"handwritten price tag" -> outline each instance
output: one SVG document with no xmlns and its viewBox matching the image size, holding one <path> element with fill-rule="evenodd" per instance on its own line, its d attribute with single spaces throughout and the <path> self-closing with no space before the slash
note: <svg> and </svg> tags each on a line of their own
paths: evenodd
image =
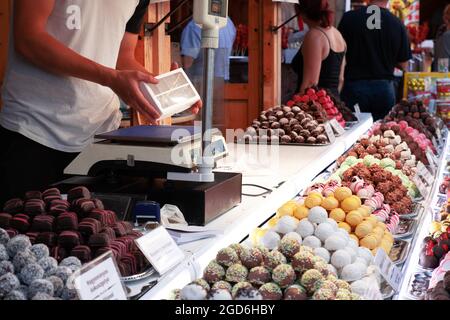
<svg viewBox="0 0 450 320">
<path fill-rule="evenodd" d="M 422 196 L 426 197 L 428 193 L 428 189 L 427 188 L 423 182 L 419 175 L 415 175 L 412 179 L 413 182 L 416 186 Z"/>
<path fill-rule="evenodd" d="M 344 134 L 345 132 L 345 130 L 339 123 L 336 119 L 332 119 L 331 121 L 330 119 L 330 126 L 331 124 L 333 131 L 337 134 L 335 135 L 340 136 Z"/>
<path fill-rule="evenodd" d="M 423 163 L 419 161 L 417 165 L 418 173 L 427 183 L 430 187 L 433 184 L 434 178 L 433 176 Z"/>
<path fill-rule="evenodd" d="M 325 130 L 328 137 L 330 141 L 330 143 L 334 143 L 336 141 L 336 137 L 332 128 L 329 122 L 328 121 L 325 125 Z"/>
</svg>

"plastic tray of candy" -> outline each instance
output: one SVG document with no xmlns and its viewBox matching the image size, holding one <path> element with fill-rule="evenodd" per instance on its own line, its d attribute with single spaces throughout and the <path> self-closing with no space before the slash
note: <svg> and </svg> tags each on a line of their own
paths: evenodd
<svg viewBox="0 0 450 320">
<path fill-rule="evenodd" d="M 430 280 L 431 278 L 431 273 L 426 271 L 418 271 L 420 272 L 415 272 L 411 277 L 409 281 L 407 296 L 409 299 L 416 300 L 423 300 L 428 289 Z"/>
<path fill-rule="evenodd" d="M 394 264 L 399 265 L 403 264 L 406 260 L 407 259 L 410 246 L 410 243 L 407 241 L 399 239 L 395 239 L 393 247 L 389 255 L 390 258 Z"/>
<path fill-rule="evenodd" d="M 418 221 L 413 219 L 401 219 L 399 225 L 395 234 L 394 233 L 394 238 L 397 239 L 409 239 L 414 235 L 418 225 Z"/>
<path fill-rule="evenodd" d="M 415 219 L 419 216 L 423 209 L 423 207 L 418 203 L 414 203 L 412 206 L 412 212 L 413 213 L 400 215 L 401 220 L 402 219 L 406 219 L 410 220 L 411 219 Z"/>
<path fill-rule="evenodd" d="M 134 275 L 126 277 L 121 277 L 121 280 L 126 283 L 142 280 L 146 279 L 150 277 L 155 274 L 156 271 L 155 270 L 152 266 L 149 266 L 145 271 L 139 274 Z"/>
</svg>

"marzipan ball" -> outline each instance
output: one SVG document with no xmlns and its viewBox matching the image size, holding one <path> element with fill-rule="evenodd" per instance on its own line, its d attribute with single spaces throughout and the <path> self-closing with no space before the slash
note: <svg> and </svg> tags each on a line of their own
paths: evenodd
<svg viewBox="0 0 450 320">
<path fill-rule="evenodd" d="M 45 293 L 39 293 L 35 295 L 32 299 L 33 300 L 39 301 L 43 301 L 56 300 L 53 297 Z"/>
<path fill-rule="evenodd" d="M 54 274 L 54 276 L 58 277 L 66 284 L 67 281 L 72 274 L 73 273 L 71 269 L 69 267 L 59 266 L 56 270 Z"/>
<path fill-rule="evenodd" d="M 9 260 L 9 256 L 5 246 L 2 244 L 0 244 L 0 262 L 3 261 L 7 261 Z"/>
<path fill-rule="evenodd" d="M 64 267 L 68 267 L 74 272 L 78 270 L 82 267 L 82 265 L 81 261 L 77 258 L 72 256 L 72 257 L 65 258 L 65 259 L 61 261 L 60 266 Z"/>
</svg>

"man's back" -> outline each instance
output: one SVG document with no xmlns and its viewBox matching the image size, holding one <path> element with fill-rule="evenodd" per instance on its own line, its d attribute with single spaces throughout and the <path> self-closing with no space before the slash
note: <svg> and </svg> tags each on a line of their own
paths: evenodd
<svg viewBox="0 0 450 320">
<path fill-rule="evenodd" d="M 389 12 L 387 9 L 381 8 L 381 28 L 369 29 L 371 13 L 367 13 L 368 8 L 364 7 L 360 9 L 346 13 L 343 18 L 340 24 L 339 29 L 347 43 L 348 48 L 347 55 L 347 66 L 345 76 L 345 80 L 392 79 L 394 69 L 400 62 L 404 62 L 410 59 L 411 53 L 409 41 L 406 30 L 401 21 Z"/>
</svg>

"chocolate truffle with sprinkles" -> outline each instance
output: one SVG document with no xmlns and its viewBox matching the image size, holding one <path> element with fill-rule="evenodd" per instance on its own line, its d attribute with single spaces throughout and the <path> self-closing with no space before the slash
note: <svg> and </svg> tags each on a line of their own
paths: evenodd
<svg viewBox="0 0 450 320">
<path fill-rule="evenodd" d="M 10 240 L 6 246 L 9 256 L 13 258 L 17 253 L 25 250 L 31 248 L 31 243 L 28 237 L 24 235 L 17 235 L 17 236 Z"/>
<path fill-rule="evenodd" d="M 231 266 L 227 269 L 226 276 L 226 281 L 234 283 L 242 282 L 246 280 L 248 275 L 248 269 L 244 266 L 240 264 L 235 264 Z"/>
<path fill-rule="evenodd" d="M 7 301 L 26 301 L 27 299 L 27 298 L 23 292 L 16 290 L 14 290 L 5 296 L 4 300 Z"/>
<path fill-rule="evenodd" d="M 232 266 L 234 264 L 239 263 L 239 259 L 238 255 L 234 249 L 230 248 L 226 248 L 219 251 L 216 258 L 216 261 L 223 266 L 228 267 Z"/>
<path fill-rule="evenodd" d="M 286 288 L 293 284 L 295 284 L 294 283 L 296 279 L 296 275 L 294 270 L 291 265 L 287 264 L 283 264 L 278 266 L 274 269 L 272 273 L 272 280 L 282 288 Z"/>
<path fill-rule="evenodd" d="M 8 273 L 0 277 L 0 299 L 4 297 L 12 291 L 18 289 L 20 286 L 20 282 L 18 278 L 13 274 L 12 273 Z"/>
<path fill-rule="evenodd" d="M 32 246 L 30 250 L 34 255 L 37 261 L 41 260 L 41 259 L 49 256 L 49 250 L 47 246 L 43 244 L 36 244 Z"/>
<path fill-rule="evenodd" d="M 326 263 L 322 261 L 319 261 L 314 264 L 314 269 L 315 269 L 321 272 L 324 277 L 328 276 L 329 272 L 329 265 Z"/>
<path fill-rule="evenodd" d="M 238 257 L 241 257 L 242 252 L 246 249 L 240 244 L 233 244 L 229 246 L 231 248 L 237 253 Z"/>
<path fill-rule="evenodd" d="M 332 290 L 326 289 L 322 289 L 322 288 L 318 290 L 313 294 L 313 300 L 335 300 L 336 297 Z"/>
<path fill-rule="evenodd" d="M 261 266 L 254 268 L 250 270 L 248 277 L 248 281 L 254 285 L 260 286 L 271 281 L 271 274 L 265 267 Z"/>
<path fill-rule="evenodd" d="M 299 252 L 300 248 L 300 243 L 296 240 L 292 238 L 288 237 L 283 237 L 283 238 L 280 243 L 279 249 L 283 255 L 290 259 L 297 253 Z"/>
<path fill-rule="evenodd" d="M 225 275 L 225 269 L 219 264 L 215 261 L 211 261 L 205 269 L 203 274 L 203 278 L 209 283 L 211 284 L 215 283 L 224 279 Z"/>
<path fill-rule="evenodd" d="M 303 250 L 294 255 L 293 259 L 292 260 L 292 267 L 293 267 L 295 271 L 302 273 L 306 271 L 314 268 L 313 255 L 313 254 L 307 251 Z"/>
<path fill-rule="evenodd" d="M 214 300 L 222 301 L 225 301 L 232 300 L 232 296 L 229 290 L 225 289 L 213 289 L 208 293 L 207 300 L 215 301 Z"/>
<path fill-rule="evenodd" d="M 11 273 L 15 274 L 14 265 L 9 261 L 0 261 L 0 276 L 3 276 L 4 274 Z"/>
<path fill-rule="evenodd" d="M 29 298 L 33 298 L 36 294 L 40 293 L 44 293 L 49 295 L 52 296 L 54 295 L 54 289 L 53 285 L 50 281 L 42 279 L 37 279 L 32 282 L 28 289 L 28 296 Z"/>
<path fill-rule="evenodd" d="M 249 269 L 256 267 L 261 265 L 263 261 L 263 255 L 259 249 L 257 248 L 252 248 L 248 249 L 244 249 L 241 253 L 240 258 L 243 265 Z"/>
<path fill-rule="evenodd" d="M 211 289 L 213 290 L 220 289 L 225 289 L 231 292 L 232 288 L 232 286 L 229 282 L 225 281 L 219 281 L 214 284 L 213 284 Z"/>
<path fill-rule="evenodd" d="M 265 284 L 259 288 L 259 291 L 263 297 L 264 300 L 281 300 L 283 296 L 281 288 L 276 284 L 274 283 L 268 283 L 266 284 Z"/>
<path fill-rule="evenodd" d="M 1 244 L 5 246 L 7 245 L 10 240 L 10 239 L 9 235 L 7 231 L 1 228 L 0 229 L 0 244 Z"/>
<path fill-rule="evenodd" d="M 338 288 L 334 282 L 329 280 L 320 280 L 316 282 L 314 286 L 315 290 L 316 291 L 320 289 L 326 289 L 331 290 L 335 295 L 338 291 Z"/>
<path fill-rule="evenodd" d="M 305 287 L 309 292 L 312 292 L 317 281 L 324 279 L 323 275 L 317 270 L 313 269 L 309 270 L 308 270 L 302 275 L 301 280 L 301 285 Z"/>
<path fill-rule="evenodd" d="M 254 300 L 258 301 L 263 300 L 263 298 L 261 294 L 257 289 L 253 288 L 242 288 L 237 291 L 235 296 L 235 300 L 242 301 L 250 301 Z"/>
<path fill-rule="evenodd" d="M 19 277 L 22 283 L 30 286 L 33 281 L 38 279 L 42 279 L 44 275 L 44 271 L 40 265 L 36 263 L 34 263 L 24 266 L 20 272 Z"/>
<path fill-rule="evenodd" d="M 286 257 L 280 252 L 277 250 L 272 250 L 272 251 L 265 255 L 264 254 L 263 266 L 265 267 L 270 271 L 277 267 L 277 266 L 281 264 L 285 264 L 287 261 Z"/>
<path fill-rule="evenodd" d="M 49 276 L 46 280 L 52 283 L 54 290 L 54 296 L 59 297 L 61 297 L 64 287 L 64 285 L 63 281 L 59 278 L 55 276 Z"/>
<path fill-rule="evenodd" d="M 245 281 L 241 282 L 240 282 L 234 285 L 231 291 L 233 299 L 234 298 L 235 298 L 239 290 L 244 289 L 252 289 L 253 287 L 249 282 Z"/>
<path fill-rule="evenodd" d="M 306 289 L 299 285 L 292 285 L 285 290 L 284 295 L 284 300 L 294 300 L 298 301 L 307 300 L 308 298 L 307 294 Z"/>
</svg>

